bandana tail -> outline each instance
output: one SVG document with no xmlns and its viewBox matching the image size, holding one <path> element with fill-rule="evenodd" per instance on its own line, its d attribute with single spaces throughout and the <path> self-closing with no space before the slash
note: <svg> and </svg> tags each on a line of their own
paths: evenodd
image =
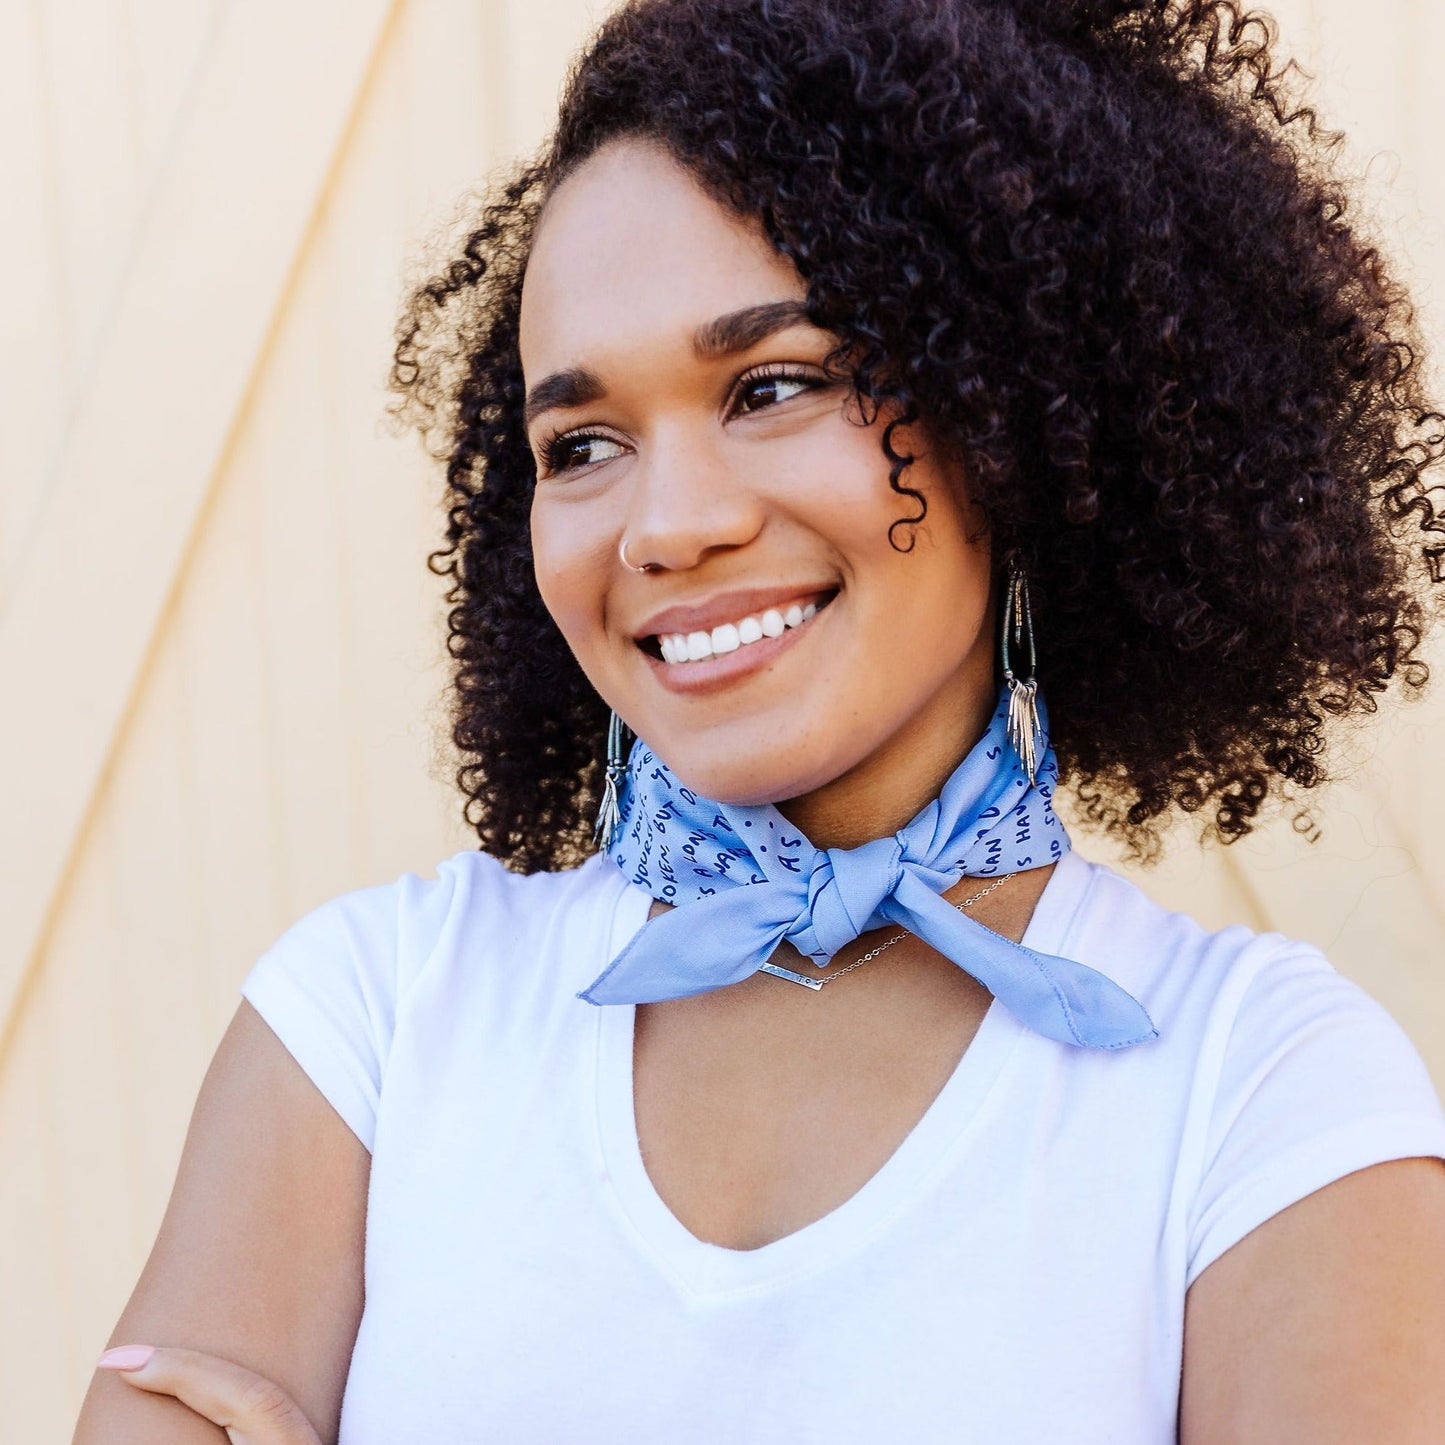
<svg viewBox="0 0 1445 1445">
<path fill-rule="evenodd" d="M 588 987 L 576 996 L 595 1005 L 654 1002 L 696 995 L 740 981 L 756 972 L 781 941 L 790 923 L 777 917 L 780 900 L 774 886 L 763 883 L 705 897 L 649 919 Z"/>
<path fill-rule="evenodd" d="M 1018 1019 L 1032 1029 L 1061 1043 L 1111 1050 L 1120 1049 L 1158 1037 L 1158 1031 L 1144 1008 L 1133 996 L 1101 972 L 1079 962 L 1039 952 L 1005 938 L 950 905 L 918 878 L 906 877 L 900 882 L 890 914 L 985 985 Z"/>
</svg>

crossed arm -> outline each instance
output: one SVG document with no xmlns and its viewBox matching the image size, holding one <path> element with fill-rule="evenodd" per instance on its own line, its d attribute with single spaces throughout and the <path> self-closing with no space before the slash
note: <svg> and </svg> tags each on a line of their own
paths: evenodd
<svg viewBox="0 0 1445 1445">
<path fill-rule="evenodd" d="M 362 1310 L 364 1230 L 370 1155 L 251 1005 L 243 999 L 219 1046 L 198 1094 L 170 1202 L 149 1259 L 107 1345 L 185 1346 L 234 1361 L 277 1383 L 298 1403 L 324 1441 L 336 1441 L 343 1390 Z M 108 1370 L 96 1370 L 73 1437 L 75 1445 L 225 1445 L 226 1431 L 169 1395 L 148 1393 Z"/>
</svg>

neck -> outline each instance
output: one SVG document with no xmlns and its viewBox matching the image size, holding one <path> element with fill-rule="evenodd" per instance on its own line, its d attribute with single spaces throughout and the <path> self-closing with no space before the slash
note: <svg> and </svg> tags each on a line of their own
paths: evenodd
<svg viewBox="0 0 1445 1445">
<path fill-rule="evenodd" d="M 813 791 L 774 805 L 818 849 L 851 848 L 898 831 L 939 794 L 944 784 L 989 727 L 998 698 L 991 656 L 987 657 L 986 677 L 963 671 L 900 730 L 845 773 Z"/>
</svg>

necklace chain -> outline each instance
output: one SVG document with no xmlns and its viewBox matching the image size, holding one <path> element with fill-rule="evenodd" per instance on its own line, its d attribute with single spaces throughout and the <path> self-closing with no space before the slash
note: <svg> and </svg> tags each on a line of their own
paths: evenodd
<svg viewBox="0 0 1445 1445">
<path fill-rule="evenodd" d="M 852 963 L 836 971 L 830 971 L 815 980 L 820 985 L 828 983 L 876 957 L 888 948 L 909 935 L 909 930 L 904 930 L 869 951 Z M 1005 874 L 977 893 L 959 902 L 950 901 L 955 908 L 964 911 L 1015 875 Z"/>
</svg>

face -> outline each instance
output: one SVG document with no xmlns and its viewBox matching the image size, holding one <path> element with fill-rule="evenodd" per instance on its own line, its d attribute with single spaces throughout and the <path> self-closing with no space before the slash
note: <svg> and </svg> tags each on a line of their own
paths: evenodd
<svg viewBox="0 0 1445 1445">
<path fill-rule="evenodd" d="M 917 456 L 901 479 L 928 500 L 911 552 L 890 545 L 889 524 L 918 508 L 891 489 L 880 436 L 887 414 L 864 425 L 845 382 L 831 380 L 821 365 L 836 339 L 802 317 L 803 281 L 756 227 L 721 208 L 659 147 L 629 139 L 602 148 L 559 184 L 540 219 L 523 286 L 520 342 L 537 476 L 531 523 L 537 582 L 544 601 L 595 689 L 689 786 L 715 800 L 744 804 L 802 799 L 842 786 L 929 798 L 984 729 L 995 705 L 989 548 L 959 479 L 930 455 L 918 428 L 894 432 L 894 446 Z"/>
</svg>

